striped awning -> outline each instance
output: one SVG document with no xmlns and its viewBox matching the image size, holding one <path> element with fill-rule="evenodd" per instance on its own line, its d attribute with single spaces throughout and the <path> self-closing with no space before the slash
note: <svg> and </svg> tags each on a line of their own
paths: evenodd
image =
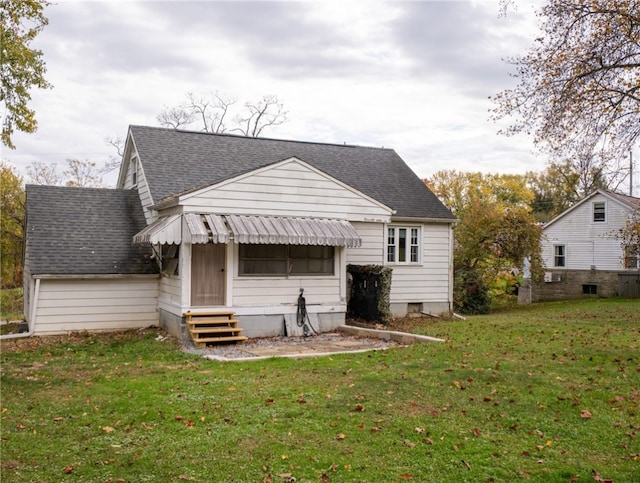
<svg viewBox="0 0 640 483">
<path fill-rule="evenodd" d="M 185 235 L 185 241 L 194 244 L 205 244 L 209 242 L 227 244 L 230 240 L 230 234 L 221 216 L 220 215 L 187 213 L 182 215 L 178 214 L 160 218 L 136 234 L 133 239 L 134 244 L 142 244 L 147 243 L 154 244 L 181 244 L 183 235 L 182 219 L 183 217 L 187 229 Z"/>
<path fill-rule="evenodd" d="M 133 241 L 134 244 L 142 244 L 146 243 L 157 244 L 181 244 L 181 215 L 177 214 L 160 218 L 146 227 L 134 236 Z"/>
<path fill-rule="evenodd" d="M 334 246 L 357 247 L 361 245 L 361 238 L 351 224 L 347 220 L 277 217 L 226 215 L 225 218 L 233 234 L 235 243 L 254 244 L 277 244 Z"/>
<path fill-rule="evenodd" d="M 225 244 L 230 242 L 232 233 L 234 243 L 251 244 L 278 244 L 359 247 L 361 243 L 361 238 L 351 224 L 345 220 L 286 217 L 253 216 L 243 215 L 223 215 L 186 213 L 182 215 L 172 215 L 160 218 L 134 236 L 134 243 L 169 244 L 178 244 L 182 243 L 183 229 L 182 218 L 184 218 L 186 230 L 184 237 L 186 242 L 194 244 L 219 243 Z"/>
</svg>

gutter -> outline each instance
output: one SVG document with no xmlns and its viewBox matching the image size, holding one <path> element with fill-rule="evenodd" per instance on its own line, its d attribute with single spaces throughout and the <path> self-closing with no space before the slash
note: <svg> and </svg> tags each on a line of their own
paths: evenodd
<svg viewBox="0 0 640 483">
<path fill-rule="evenodd" d="M 413 217 L 398 217 L 392 216 L 390 223 L 400 223 L 404 222 L 409 223 L 436 223 L 455 224 L 459 223 L 460 220 L 456 218 L 431 218 L 427 217 L 423 218 Z"/>
<path fill-rule="evenodd" d="M 31 316 L 29 319 L 28 327 L 28 331 L 26 332 L 11 334 L 0 335 L 0 340 L 6 340 L 29 337 L 33 335 L 35 331 L 36 314 L 39 294 L 40 288 L 40 278 L 35 278 L 35 285 L 33 303 L 31 310 Z"/>
</svg>

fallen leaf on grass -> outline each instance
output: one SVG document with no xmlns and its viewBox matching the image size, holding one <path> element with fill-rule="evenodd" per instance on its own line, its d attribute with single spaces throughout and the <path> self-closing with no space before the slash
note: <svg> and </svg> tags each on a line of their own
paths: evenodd
<svg viewBox="0 0 640 483">
<path fill-rule="evenodd" d="M 404 473 L 399 475 L 399 478 L 403 480 L 412 480 L 414 479 L 412 475 L 407 473 Z"/>
<path fill-rule="evenodd" d="M 178 476 L 179 481 L 180 480 L 185 480 L 190 481 L 194 480 L 194 478 L 187 475 L 182 474 Z"/>
<path fill-rule="evenodd" d="M 346 437 L 346 435 L 342 433 L 339 433 L 336 437 L 337 440 L 344 440 Z"/>
<path fill-rule="evenodd" d="M 74 468 L 74 466 L 73 465 L 69 465 L 63 470 L 65 474 L 71 474 L 73 472 Z"/>
<path fill-rule="evenodd" d="M 102 430 L 108 433 L 110 433 L 114 431 L 114 428 L 109 426 L 106 426 L 102 428 Z"/>
<path fill-rule="evenodd" d="M 472 431 L 473 435 L 479 437 L 481 434 L 480 430 L 478 428 L 474 428 Z"/>
<path fill-rule="evenodd" d="M 592 414 L 589 410 L 582 410 L 580 413 L 580 417 L 584 419 L 588 419 L 591 418 Z"/>
<path fill-rule="evenodd" d="M 468 470 L 471 470 L 471 466 L 467 461 L 463 460 L 461 460 L 462 462 Z"/>
<path fill-rule="evenodd" d="M 603 483 L 613 483 L 613 480 L 608 478 L 603 478 L 596 470 L 592 470 L 592 474 L 593 478 L 596 482 Z"/>
<path fill-rule="evenodd" d="M 355 411 L 362 412 L 366 411 L 365 410 L 365 407 L 361 404 L 357 404 L 355 407 Z"/>
</svg>

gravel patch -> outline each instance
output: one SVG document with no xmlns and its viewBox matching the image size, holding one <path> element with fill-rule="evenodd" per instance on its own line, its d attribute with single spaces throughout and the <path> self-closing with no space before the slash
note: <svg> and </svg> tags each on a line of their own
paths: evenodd
<svg viewBox="0 0 640 483">
<path fill-rule="evenodd" d="M 212 359 L 224 360 L 261 358 L 270 357 L 301 357 L 315 355 L 325 355 L 329 353 L 352 352 L 358 352 L 368 350 L 380 350 L 403 345 L 397 342 L 373 337 L 363 337 L 346 334 L 342 332 L 331 332 L 307 337 L 277 337 L 251 338 L 241 343 L 236 343 L 212 345 L 202 349 L 197 349 L 191 341 L 183 342 L 182 347 L 185 352 L 198 355 Z"/>
</svg>

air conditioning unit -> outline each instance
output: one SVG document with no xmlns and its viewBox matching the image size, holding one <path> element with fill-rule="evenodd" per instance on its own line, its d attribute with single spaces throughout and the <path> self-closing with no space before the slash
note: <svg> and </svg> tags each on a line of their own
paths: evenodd
<svg viewBox="0 0 640 483">
<path fill-rule="evenodd" d="M 550 283 L 553 281 L 552 274 L 551 272 L 545 272 L 544 275 L 544 282 L 546 283 Z"/>
</svg>

